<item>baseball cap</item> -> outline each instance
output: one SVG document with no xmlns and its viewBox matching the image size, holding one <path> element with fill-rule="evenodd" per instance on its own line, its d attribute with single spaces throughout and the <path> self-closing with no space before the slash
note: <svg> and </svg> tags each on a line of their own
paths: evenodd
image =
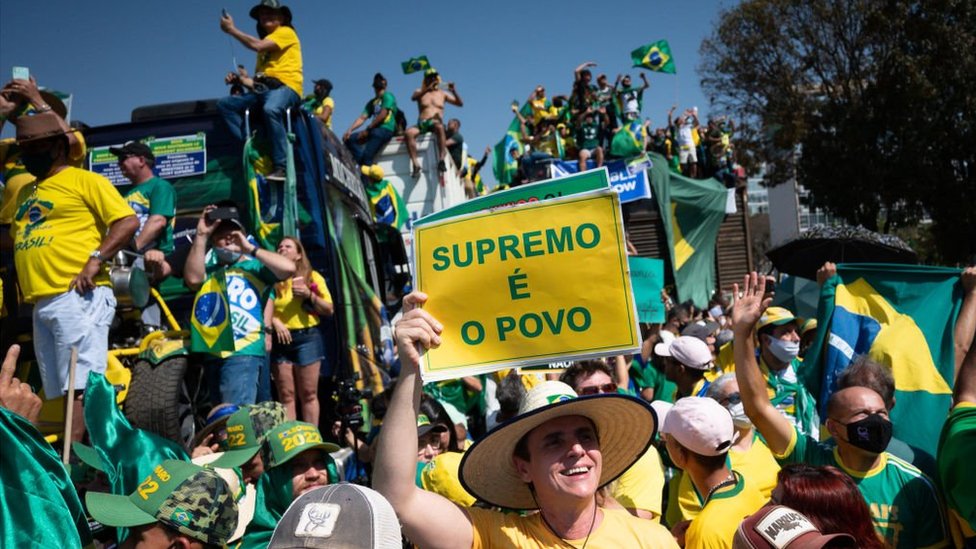
<svg viewBox="0 0 976 549">
<path fill-rule="evenodd" d="M 340 448 L 337 444 L 324 442 L 319 429 L 310 423 L 299 421 L 290 421 L 277 426 L 268 433 L 266 440 L 268 448 L 268 458 L 267 469 L 282 465 L 303 452 L 312 449 L 321 449 L 328 453 L 337 452 Z"/>
<path fill-rule="evenodd" d="M 380 181 L 385 177 L 385 173 L 381 166 L 377 164 L 371 165 L 365 165 L 361 167 L 362 173 L 374 181 Z"/>
<path fill-rule="evenodd" d="M 719 327 L 720 327 L 718 323 L 711 321 L 698 321 L 689 324 L 681 333 L 682 336 L 696 337 L 704 341 L 708 337 L 714 336 Z"/>
<path fill-rule="evenodd" d="M 675 438 L 681 445 L 695 453 L 706 456 L 715 456 L 725 454 L 733 444 L 734 429 L 731 414 L 714 399 L 702 397 L 686 397 L 678 400 L 668 412 L 662 423 L 661 432 Z"/>
<path fill-rule="evenodd" d="M 670 356 L 685 366 L 691 368 L 699 370 L 709 370 L 713 359 L 707 345 L 703 340 L 696 337 L 688 336 L 679 336 L 672 341 L 668 346 L 660 350 L 655 345 L 655 353 L 664 356 Z"/>
<path fill-rule="evenodd" d="M 757 323 L 757 330 L 769 325 L 783 325 L 797 320 L 791 311 L 782 307 L 772 306 L 767 308 Z"/>
<path fill-rule="evenodd" d="M 855 538 L 845 533 L 826 535 L 821 534 L 819 530 L 806 516 L 786 506 L 767 505 L 740 523 L 733 539 L 733 549 L 817 549 L 827 547 L 856 547 Z"/>
<path fill-rule="evenodd" d="M 670 345 L 674 340 L 676 336 L 671 331 L 662 329 L 659 333 L 659 337 L 662 341 L 654 346 L 654 353 L 660 356 L 670 356 L 669 351 Z"/>
<path fill-rule="evenodd" d="M 318 79 L 313 81 L 313 85 L 320 86 L 327 88 L 330 90 L 334 87 L 330 80 L 326 79 Z"/>
<path fill-rule="evenodd" d="M 155 157 L 150 147 L 144 143 L 137 141 L 128 141 L 120 147 L 110 147 L 109 151 L 121 160 L 133 156 L 138 156 L 147 160 L 151 163 L 155 161 Z"/>
<path fill-rule="evenodd" d="M 232 468 L 240 466 L 252 458 L 260 449 L 267 435 L 277 426 L 285 422 L 286 418 L 284 407 L 280 403 L 268 401 L 254 405 L 245 406 L 230 416 L 227 421 L 226 426 L 227 437 L 222 443 L 223 454 L 210 464 L 214 467 Z"/>
<path fill-rule="evenodd" d="M 439 494 L 461 506 L 468 507 L 473 506 L 476 500 L 461 484 L 459 478 L 460 464 L 463 454 L 459 452 L 443 452 L 432 459 L 423 469 L 420 476 L 423 489 L 427 491 Z"/>
<path fill-rule="evenodd" d="M 269 549 L 315 548 L 362 549 L 401 547 L 401 532 L 400 525 L 392 505 L 379 493 L 367 487 L 346 483 L 340 483 L 314 489 L 298 497 L 288 508 L 278 523 L 268 545 Z"/>
<path fill-rule="evenodd" d="M 129 528 L 159 522 L 203 543 L 221 545 L 227 542 L 236 528 L 238 519 L 238 508 L 231 490 L 217 472 L 185 461 L 165 460 L 154 468 L 151 474 L 145 478 L 135 491 L 127 496 L 92 492 L 86 493 L 86 501 L 89 512 L 94 519 L 107 526 Z"/>
<path fill-rule="evenodd" d="M 418 414 L 417 419 L 417 427 L 418 431 L 417 436 L 421 437 L 432 431 L 446 432 L 447 428 L 441 424 L 433 424 L 427 415 L 423 414 Z"/>
<path fill-rule="evenodd" d="M 812 330 L 816 330 L 818 327 L 818 320 L 815 318 L 810 318 L 803 322 L 801 326 L 799 331 L 801 336 Z"/>
</svg>

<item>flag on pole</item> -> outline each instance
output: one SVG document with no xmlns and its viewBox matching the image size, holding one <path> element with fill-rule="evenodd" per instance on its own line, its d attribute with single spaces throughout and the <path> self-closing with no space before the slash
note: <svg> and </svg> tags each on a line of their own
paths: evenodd
<svg viewBox="0 0 976 549">
<path fill-rule="evenodd" d="M 401 66 L 404 74 L 409 74 L 417 72 L 426 71 L 430 66 L 428 59 L 426 55 L 420 55 L 422 56 L 413 57 L 401 63 Z"/>
<path fill-rule="evenodd" d="M 676 70 L 669 43 L 665 40 L 659 40 L 659 41 L 639 47 L 631 52 L 633 67 L 640 67 L 648 69 L 652 71 L 671 74 L 675 74 Z"/>
</svg>

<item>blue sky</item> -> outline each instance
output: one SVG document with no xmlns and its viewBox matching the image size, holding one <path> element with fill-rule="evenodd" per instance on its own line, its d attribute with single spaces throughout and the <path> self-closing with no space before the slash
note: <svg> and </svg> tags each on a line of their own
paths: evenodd
<svg viewBox="0 0 976 549">
<path fill-rule="evenodd" d="M 638 46 L 661 39 L 669 40 L 678 75 L 648 74 L 651 87 L 644 99 L 644 115 L 659 126 L 673 102 L 681 109 L 697 105 L 703 115 L 709 112 L 697 72 L 699 46 L 729 1 L 707 0 L 688 2 L 633 1 L 595 2 L 429 1 L 329 2 L 305 0 L 286 2 L 294 13 L 294 23 L 303 47 L 306 92 L 311 92 L 311 80 L 325 76 L 333 82 L 336 107 L 334 130 L 341 135 L 371 95 L 370 82 L 375 71 L 383 72 L 410 122 L 418 113 L 408 97 L 420 83 L 420 74 L 402 75 L 399 62 L 425 53 L 446 81 L 453 80 L 466 105 L 461 110 L 448 106 L 447 117 L 457 116 L 472 155 L 499 140 L 511 119 L 511 100 L 524 101 L 536 84 L 544 84 L 549 95 L 570 92 L 573 69 L 582 61 L 596 61 L 595 73 L 606 72 L 612 82 L 618 73 L 629 72 L 637 82 L 636 69 L 630 69 L 629 52 Z M 222 78 L 232 65 L 232 57 L 253 70 L 255 55 L 219 30 L 220 9 L 226 7 L 242 30 L 253 32 L 254 23 L 247 14 L 254 0 L 192 1 L 188 0 L 83 2 L 64 0 L 31 2 L 3 0 L 0 6 L 0 80 L 7 82 L 13 65 L 28 66 L 41 85 L 74 93 L 73 117 L 94 125 L 125 122 L 134 106 L 222 96 L 226 91 Z"/>
</svg>

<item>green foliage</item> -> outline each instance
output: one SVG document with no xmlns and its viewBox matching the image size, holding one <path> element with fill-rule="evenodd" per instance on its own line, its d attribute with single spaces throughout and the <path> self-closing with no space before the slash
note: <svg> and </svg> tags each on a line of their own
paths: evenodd
<svg viewBox="0 0 976 549">
<path fill-rule="evenodd" d="M 812 193 L 814 204 L 849 222 L 884 232 L 917 225 L 922 219 L 931 219 L 936 251 L 931 255 L 949 263 L 968 262 L 976 252 L 976 130 L 976 0 L 748 0 L 722 13 L 714 33 L 701 45 L 703 86 L 714 104 L 734 112 L 743 122 L 744 142 L 738 146 L 747 166 L 765 162 L 772 184 L 794 177 Z"/>
</svg>

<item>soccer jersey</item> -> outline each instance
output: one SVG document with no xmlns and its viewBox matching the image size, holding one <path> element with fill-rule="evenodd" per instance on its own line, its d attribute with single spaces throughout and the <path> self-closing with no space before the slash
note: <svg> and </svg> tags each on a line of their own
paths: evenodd
<svg viewBox="0 0 976 549">
<path fill-rule="evenodd" d="M 731 548 L 736 530 L 743 519 L 752 514 L 769 500 L 761 494 L 759 490 L 737 472 L 733 470 L 736 482 L 732 485 L 715 490 L 704 505 L 702 511 L 690 524 L 685 535 L 685 549 L 712 549 Z"/>
<path fill-rule="evenodd" d="M 264 306 L 272 284 L 278 281 L 276 276 L 258 260 L 252 258 L 243 260 L 227 267 L 208 268 L 208 274 L 213 277 L 217 270 L 223 268 L 226 285 L 226 295 L 231 314 L 230 319 L 234 342 L 234 353 L 222 353 L 222 358 L 232 355 L 264 356 Z"/>
<path fill-rule="evenodd" d="M 467 508 L 466 512 L 471 519 L 474 539 L 472 549 L 511 547 L 526 549 L 544 549 L 567 546 L 582 547 L 585 541 L 587 549 L 643 548 L 678 548 L 677 544 L 667 529 L 654 522 L 637 518 L 623 510 L 602 509 L 603 520 L 591 533 L 588 539 L 564 540 L 556 536 L 543 521 L 540 513 L 523 516 L 478 508 Z"/>
<path fill-rule="evenodd" d="M 739 451 L 733 448 L 729 451 L 727 462 L 728 466 L 739 473 L 768 500 L 777 483 L 777 474 L 780 468 L 772 453 L 757 434 L 753 432 L 753 443 L 747 451 Z M 688 475 L 681 475 L 678 485 L 678 501 L 682 519 L 693 519 L 701 512 L 702 504 L 702 499 Z"/>
<path fill-rule="evenodd" d="M 969 538 L 976 537 L 976 477 L 973 473 L 972 459 L 976 454 L 976 403 L 964 402 L 954 407 L 949 414 L 943 428 L 939 443 L 937 462 L 940 481 L 954 525 L 959 527 L 965 537 Z"/>
<path fill-rule="evenodd" d="M 664 471 L 660 456 L 656 447 L 650 446 L 644 454 L 628 469 L 610 485 L 611 494 L 624 508 L 645 510 L 654 513 L 657 522 L 662 514 L 662 497 L 664 485 Z"/>
<path fill-rule="evenodd" d="M 933 482 L 914 466 L 886 452 L 881 453 L 878 465 L 866 472 L 854 471 L 845 466 L 834 443 L 819 443 L 808 436 L 802 436 L 795 430 L 784 455 L 775 455 L 781 462 L 791 463 L 798 462 L 816 466 L 829 465 L 839 468 L 851 476 L 868 505 L 877 532 L 884 538 L 886 546 L 899 549 L 941 547 L 948 546 L 948 536 L 943 504 Z"/>
<path fill-rule="evenodd" d="M 264 38 L 273 42 L 278 46 L 278 51 L 258 53 L 257 59 L 256 72 L 261 73 L 278 79 L 285 85 L 293 90 L 299 97 L 303 97 L 303 74 L 302 70 L 303 64 L 300 42 L 293 28 L 282 25 Z"/>
<path fill-rule="evenodd" d="M 318 315 L 310 312 L 303 304 L 304 300 L 295 299 L 292 293 L 292 278 L 288 279 L 274 286 L 274 297 L 275 317 L 282 321 L 289 330 L 302 329 L 317 326 L 320 322 Z M 319 273 L 311 270 L 309 286 L 315 285 L 315 294 L 331 304 L 332 298 L 324 279 Z"/>
<path fill-rule="evenodd" d="M 363 114 L 370 117 L 376 117 L 384 108 L 387 109 L 387 115 L 378 126 L 393 132 L 396 128 L 395 116 L 397 111 L 396 100 L 392 93 L 385 91 L 379 99 L 375 97 L 367 102 L 363 110 Z"/>
<path fill-rule="evenodd" d="M 166 218 L 166 224 L 164 230 L 156 240 L 146 245 L 145 249 L 157 249 L 166 254 L 173 252 L 173 229 L 175 220 L 176 204 L 176 197 L 172 185 L 164 179 L 158 177 L 154 177 L 144 182 L 135 186 L 126 193 L 125 199 L 135 212 L 139 220 L 140 225 L 136 235 L 140 234 L 149 218 L 153 215 L 159 215 Z"/>
<path fill-rule="evenodd" d="M 25 185 L 19 192 L 12 227 L 15 249 L 14 256 L 20 286 L 26 301 L 32 303 L 42 298 L 64 293 L 75 276 L 79 274 L 89 259 L 90 254 L 101 245 L 103 235 L 115 221 L 135 214 L 109 180 L 99 175 L 73 167 L 68 167 L 35 185 Z M 96 278 L 96 284 L 108 285 L 107 264 Z"/>
</svg>

